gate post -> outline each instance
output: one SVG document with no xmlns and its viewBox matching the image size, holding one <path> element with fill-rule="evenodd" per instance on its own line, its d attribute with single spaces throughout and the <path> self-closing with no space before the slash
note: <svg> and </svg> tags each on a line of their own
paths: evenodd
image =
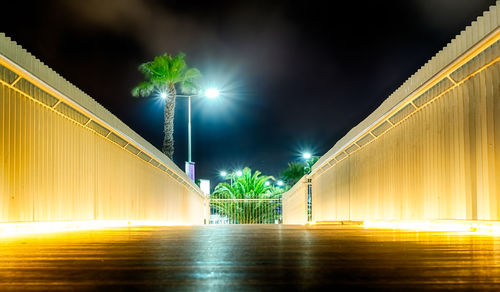
<svg viewBox="0 0 500 292">
<path fill-rule="evenodd" d="M 308 178 L 306 178 L 307 180 L 307 218 L 307 222 L 311 222 L 312 220 L 312 179 Z"/>
</svg>

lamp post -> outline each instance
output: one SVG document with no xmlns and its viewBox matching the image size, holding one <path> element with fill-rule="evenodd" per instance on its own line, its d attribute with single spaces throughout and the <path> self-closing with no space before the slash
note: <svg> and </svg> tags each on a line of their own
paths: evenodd
<svg viewBox="0 0 500 292">
<path fill-rule="evenodd" d="M 195 178 L 195 173 L 194 162 L 192 162 L 191 145 L 191 97 L 205 97 L 210 99 L 214 99 L 218 97 L 220 93 L 218 89 L 214 88 L 207 88 L 203 94 L 192 94 L 188 95 L 184 94 L 176 94 L 175 98 L 176 97 L 184 97 L 188 98 L 188 160 L 185 165 L 185 172 L 194 182 Z M 161 95 L 162 99 L 167 97 L 165 93 L 162 93 Z"/>
<path fill-rule="evenodd" d="M 306 174 L 310 173 L 311 169 L 310 169 L 312 165 L 310 165 L 310 163 L 312 160 L 312 154 L 309 152 L 305 152 L 301 154 L 304 160 L 304 171 Z"/>
</svg>

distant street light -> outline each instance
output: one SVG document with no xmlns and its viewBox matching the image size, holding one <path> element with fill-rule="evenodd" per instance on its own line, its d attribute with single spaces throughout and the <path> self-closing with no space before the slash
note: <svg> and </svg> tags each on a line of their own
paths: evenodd
<svg viewBox="0 0 500 292">
<path fill-rule="evenodd" d="M 229 178 L 231 183 L 231 187 L 233 184 L 233 179 L 235 175 L 239 177 L 242 176 L 242 171 L 239 170 L 235 172 L 233 170 L 230 174 L 226 171 L 221 171 L 219 175 L 225 179 Z"/>
<path fill-rule="evenodd" d="M 268 182 L 267 180 L 265 183 L 265 186 L 269 186 L 270 184 L 269 180 Z"/>
<path fill-rule="evenodd" d="M 283 181 L 279 180 L 278 182 L 277 180 L 277 185 L 279 186 L 283 186 L 284 185 Z"/>
<path fill-rule="evenodd" d="M 311 170 L 312 165 L 311 164 L 315 161 L 312 158 L 312 154 L 308 152 L 304 152 L 302 155 L 305 161 L 304 164 L 304 171 L 307 175 L 308 174 L 312 171 Z"/>
</svg>

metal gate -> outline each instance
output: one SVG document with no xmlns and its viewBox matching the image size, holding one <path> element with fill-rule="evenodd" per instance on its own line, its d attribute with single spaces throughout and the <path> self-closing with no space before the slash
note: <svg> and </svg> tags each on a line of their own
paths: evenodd
<svg viewBox="0 0 500 292">
<path fill-rule="evenodd" d="M 281 199 L 209 199 L 210 213 L 210 217 L 209 224 L 282 224 L 282 208 Z"/>
</svg>

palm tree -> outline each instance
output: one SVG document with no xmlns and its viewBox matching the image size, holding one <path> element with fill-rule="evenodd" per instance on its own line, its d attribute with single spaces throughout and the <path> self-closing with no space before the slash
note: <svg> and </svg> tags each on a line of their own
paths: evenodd
<svg viewBox="0 0 500 292">
<path fill-rule="evenodd" d="M 305 172 L 305 166 L 303 163 L 297 162 L 290 162 L 289 164 L 288 162 L 288 167 L 282 172 L 281 176 L 283 180 L 287 185 L 289 187 L 293 186 L 296 183 L 304 176 Z"/>
<path fill-rule="evenodd" d="M 197 68 L 188 68 L 185 59 L 185 54 L 181 53 L 174 57 L 167 54 L 155 57 L 153 61 L 147 62 L 140 65 L 138 69 L 144 75 L 145 80 L 132 89 L 132 95 L 136 97 L 147 97 L 155 93 L 165 98 L 164 117 L 164 138 L 162 151 L 171 159 L 173 158 L 174 148 L 173 132 L 174 128 L 173 124 L 175 108 L 176 87 L 177 83 L 181 88 L 181 92 L 193 92 L 197 87 L 196 80 L 202 76 Z"/>
<path fill-rule="evenodd" d="M 299 162 L 292 162 L 288 163 L 288 167 L 282 172 L 281 176 L 283 180 L 287 185 L 287 187 L 291 187 L 297 183 L 304 175 L 311 173 L 313 165 L 319 160 L 319 156 L 313 156 L 303 163 Z"/>
<path fill-rule="evenodd" d="M 251 168 L 244 168 L 240 177 L 233 174 L 228 175 L 234 182 L 231 184 L 225 182 L 217 185 L 211 197 L 211 207 L 218 215 L 226 217 L 234 222 L 243 224 L 262 223 L 273 223 L 279 219 L 280 205 L 279 199 L 281 198 L 282 189 L 274 187 L 269 183 L 265 183 L 275 180 L 272 176 L 261 175 L 261 171 L 256 171 L 252 174 Z M 275 200 L 254 200 L 252 199 L 277 199 Z"/>
<path fill-rule="evenodd" d="M 310 159 L 305 162 L 305 166 L 304 169 L 305 174 L 310 174 L 312 170 L 312 168 L 317 161 L 318 161 L 320 157 L 318 156 L 312 156 Z"/>
</svg>

